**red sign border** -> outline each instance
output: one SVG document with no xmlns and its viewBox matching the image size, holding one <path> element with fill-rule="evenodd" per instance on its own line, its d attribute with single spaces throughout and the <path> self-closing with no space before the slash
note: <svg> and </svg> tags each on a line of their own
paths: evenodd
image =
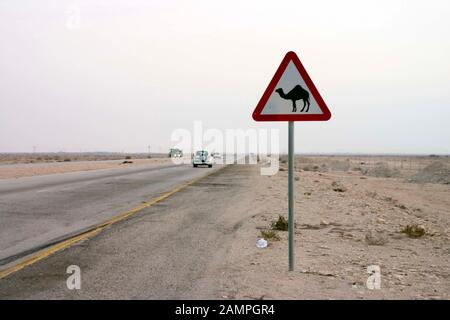
<svg viewBox="0 0 450 320">
<path fill-rule="evenodd" d="M 252 115 L 253 119 L 256 121 L 328 121 L 331 117 L 331 113 L 321 96 L 295 52 L 289 51 L 285 56 L 256 107 Z M 323 114 L 269 114 L 261 114 L 262 111 L 291 60 L 293 62 L 306 84 L 310 92 L 318 104 L 319 108 L 322 110 Z"/>
</svg>

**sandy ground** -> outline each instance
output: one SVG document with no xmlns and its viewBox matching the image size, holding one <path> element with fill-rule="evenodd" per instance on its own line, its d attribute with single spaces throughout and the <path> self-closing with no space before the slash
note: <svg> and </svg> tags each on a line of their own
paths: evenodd
<svg viewBox="0 0 450 320">
<path fill-rule="evenodd" d="M 16 164 L 39 163 L 52 163 L 63 162 L 86 161 L 99 161 L 112 160 L 135 159 L 165 158 L 169 155 L 166 153 L 136 153 L 114 152 L 49 152 L 15 153 L 0 153 L 0 165 L 5 164 Z"/>
<path fill-rule="evenodd" d="M 166 158 L 154 158 L 150 159 L 139 159 L 117 160 L 95 161 L 56 162 L 47 163 L 5 164 L 0 165 L 0 179 L 17 178 L 29 176 L 44 175 L 59 173 L 94 170 L 116 168 L 127 166 L 154 165 L 170 164 L 172 159 Z M 123 163 L 125 161 L 131 162 L 133 163 Z"/>
<path fill-rule="evenodd" d="M 287 232 L 277 231 L 281 241 L 269 240 L 269 247 L 259 250 L 254 246 L 262 229 L 270 229 L 272 223 L 281 215 L 287 217 L 287 171 L 282 171 L 274 176 L 252 175 L 254 204 L 245 214 L 251 217 L 241 224 L 229 254 L 226 275 L 228 286 L 221 294 L 221 298 L 272 299 L 450 299 L 450 188 L 449 184 L 413 183 L 409 180 L 416 172 L 399 170 L 397 178 L 374 177 L 363 174 L 361 168 L 336 163 L 346 158 L 297 158 L 295 178 L 295 241 L 296 267 L 294 272 L 288 272 Z M 381 288 L 373 290 L 367 288 L 367 266 L 379 265 L 381 274 Z M 424 225 L 427 234 L 419 238 L 411 238 L 400 232 L 405 226 L 414 224 Z M 422 168 L 430 164 L 418 159 L 402 169 Z M 317 165 L 323 172 L 303 171 L 304 165 Z M 358 159 L 349 159 L 352 164 L 361 163 Z M 334 191 L 337 184 L 344 192 Z M 282 170 L 286 169 L 286 164 L 282 164 Z M 448 166 L 448 158 L 443 161 Z M 373 165 L 381 163 L 373 160 Z"/>
</svg>

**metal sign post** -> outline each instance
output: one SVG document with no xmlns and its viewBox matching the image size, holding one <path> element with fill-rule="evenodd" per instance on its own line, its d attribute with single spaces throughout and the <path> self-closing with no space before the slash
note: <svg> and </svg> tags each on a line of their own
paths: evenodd
<svg viewBox="0 0 450 320">
<path fill-rule="evenodd" d="M 289 140 L 288 145 L 288 237 L 289 272 L 294 270 L 294 158 L 294 121 L 328 121 L 331 117 L 331 113 L 305 69 L 296 54 L 292 51 L 287 53 L 281 63 L 256 107 L 252 115 L 255 121 L 288 121 Z"/>
<path fill-rule="evenodd" d="M 288 239 L 289 271 L 294 271 L 294 122 L 289 120 L 288 125 L 288 132 L 289 130 L 288 139 Z"/>
</svg>

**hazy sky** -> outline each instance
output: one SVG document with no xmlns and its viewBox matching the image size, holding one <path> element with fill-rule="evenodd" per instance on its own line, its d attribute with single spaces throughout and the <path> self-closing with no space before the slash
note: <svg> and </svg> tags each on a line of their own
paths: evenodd
<svg viewBox="0 0 450 320">
<path fill-rule="evenodd" d="M 153 151 L 167 151 L 172 131 L 177 128 L 192 129 L 194 120 L 202 120 L 205 128 L 281 128 L 281 145 L 285 151 L 287 143 L 287 123 L 253 122 L 252 112 L 286 52 L 292 50 L 297 53 L 332 113 L 330 122 L 296 123 L 296 152 L 450 153 L 450 1 L 379 0 L 375 1 L 183 1 L 89 0 L 85 1 L 1 0 L 0 7 L 0 152 L 36 151 L 111 151 L 146 152 L 149 144 Z"/>
</svg>

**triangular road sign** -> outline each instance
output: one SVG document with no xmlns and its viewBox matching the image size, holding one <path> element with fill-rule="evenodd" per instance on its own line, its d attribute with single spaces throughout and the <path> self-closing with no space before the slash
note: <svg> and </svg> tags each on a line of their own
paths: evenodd
<svg viewBox="0 0 450 320">
<path fill-rule="evenodd" d="M 329 110 L 309 76 L 296 54 L 292 51 L 287 53 L 252 114 L 255 121 L 326 121 L 331 118 L 331 114 Z"/>
</svg>

